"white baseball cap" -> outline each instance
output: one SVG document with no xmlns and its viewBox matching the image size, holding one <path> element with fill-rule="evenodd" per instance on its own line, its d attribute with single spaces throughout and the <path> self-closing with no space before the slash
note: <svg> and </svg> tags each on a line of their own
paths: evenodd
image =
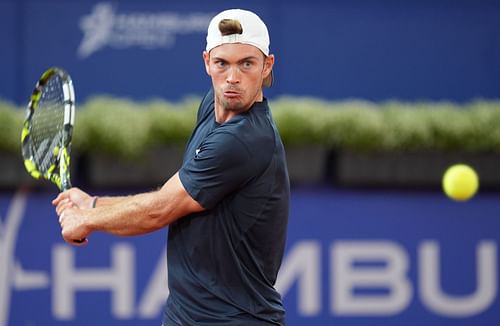
<svg viewBox="0 0 500 326">
<path fill-rule="evenodd" d="M 257 47 L 264 55 L 268 56 L 270 40 L 268 30 L 264 22 L 254 13 L 248 10 L 236 9 L 230 9 L 221 12 L 211 19 L 208 29 L 206 40 L 206 51 L 208 52 L 214 48 L 223 44 L 232 43 L 237 43 L 248 44 Z M 241 24 L 242 30 L 241 34 L 222 35 L 219 29 L 219 23 L 224 19 L 236 20 Z M 272 85 L 273 79 L 272 72 L 265 79 L 262 85 L 269 87 Z"/>
</svg>

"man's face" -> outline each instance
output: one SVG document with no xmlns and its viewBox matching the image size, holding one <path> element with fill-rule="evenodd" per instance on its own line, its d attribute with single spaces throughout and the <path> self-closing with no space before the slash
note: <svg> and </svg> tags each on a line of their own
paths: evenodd
<svg viewBox="0 0 500 326">
<path fill-rule="evenodd" d="M 262 100 L 262 85 L 263 81 L 271 71 L 275 58 L 271 55 L 267 57 L 257 48 L 251 45 L 235 43 L 236 44 L 223 44 L 211 50 L 210 53 L 204 52 L 204 59 L 207 73 L 211 76 L 215 94 L 215 103 L 224 110 L 235 111 L 246 111 L 254 102 Z"/>
</svg>

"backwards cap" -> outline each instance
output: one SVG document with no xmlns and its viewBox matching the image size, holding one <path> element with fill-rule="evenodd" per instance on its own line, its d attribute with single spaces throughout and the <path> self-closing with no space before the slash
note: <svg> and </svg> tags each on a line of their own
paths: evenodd
<svg viewBox="0 0 500 326">
<path fill-rule="evenodd" d="M 265 56 L 269 56 L 269 47 L 270 41 L 267 28 L 264 22 L 254 13 L 248 10 L 236 9 L 229 9 L 221 12 L 212 18 L 208 28 L 206 40 L 206 51 L 208 52 L 214 48 L 223 44 L 232 43 L 237 43 L 248 44 L 258 48 Z M 219 24 L 221 21 L 226 19 L 231 20 L 235 20 L 239 22 L 242 28 L 242 33 L 240 34 L 222 35 L 219 29 Z M 264 80 L 263 85 L 269 87 L 272 85 L 273 78 L 271 72 L 268 77 Z"/>
</svg>

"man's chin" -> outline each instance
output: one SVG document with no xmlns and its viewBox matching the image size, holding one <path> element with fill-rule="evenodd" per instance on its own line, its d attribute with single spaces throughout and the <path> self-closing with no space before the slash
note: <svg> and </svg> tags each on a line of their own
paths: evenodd
<svg viewBox="0 0 500 326">
<path fill-rule="evenodd" d="M 224 109 L 224 110 L 231 111 L 241 111 L 245 109 L 245 107 L 241 101 L 242 100 L 236 99 L 225 99 L 222 101 L 222 105 Z"/>
</svg>

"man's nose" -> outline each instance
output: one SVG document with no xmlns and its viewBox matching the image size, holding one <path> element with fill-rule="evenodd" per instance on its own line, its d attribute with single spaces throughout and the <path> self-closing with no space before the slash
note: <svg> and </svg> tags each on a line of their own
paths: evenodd
<svg viewBox="0 0 500 326">
<path fill-rule="evenodd" d="M 238 67 L 236 66 L 232 66 L 228 71 L 227 79 L 226 81 L 231 84 L 239 83 L 240 79 L 240 72 Z"/>
</svg>

